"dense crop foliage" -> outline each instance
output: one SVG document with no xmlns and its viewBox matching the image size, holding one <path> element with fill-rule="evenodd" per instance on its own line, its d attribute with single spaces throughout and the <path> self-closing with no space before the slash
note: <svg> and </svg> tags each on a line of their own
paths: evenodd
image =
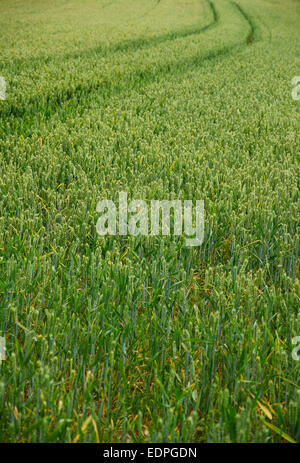
<svg viewBox="0 0 300 463">
<path fill-rule="evenodd" d="M 7 357 L 0 367 L 0 440 L 26 442 L 191 441 L 208 442 L 273 442 L 300 441 L 299 363 L 292 358 L 292 338 L 300 334 L 298 259 L 299 241 L 298 215 L 299 195 L 297 184 L 300 102 L 291 100 L 291 79 L 300 73 L 299 44 L 300 3 L 296 0 L 67 0 L 1 0 L 0 5 L 0 73 L 7 81 L 7 99 L 0 102 L 0 334 L 6 338 Z M 186 248 L 182 237 L 99 237 L 96 232 L 96 203 L 103 198 L 116 200 L 121 189 L 132 199 L 205 199 L 205 237 L 202 247 Z"/>
</svg>

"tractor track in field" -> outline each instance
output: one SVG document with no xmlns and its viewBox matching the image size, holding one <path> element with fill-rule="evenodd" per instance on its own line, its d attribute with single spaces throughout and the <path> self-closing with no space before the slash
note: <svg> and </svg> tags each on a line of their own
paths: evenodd
<svg viewBox="0 0 300 463">
<path fill-rule="evenodd" d="M 246 40 L 246 44 L 249 45 L 253 43 L 256 39 L 255 35 L 256 29 L 256 28 L 254 25 L 254 24 L 248 14 L 246 14 L 246 13 L 239 4 L 234 1 L 230 2 L 236 7 L 244 18 L 248 23 L 250 27 L 250 31 L 248 35 Z"/>
<path fill-rule="evenodd" d="M 131 39 L 120 42 L 110 46 L 100 45 L 81 52 L 68 53 L 58 57 L 30 58 L 28 60 L 20 59 L 12 62 L 11 65 L 15 67 L 15 66 L 23 68 L 33 66 L 47 65 L 52 62 L 59 63 L 74 59 L 85 58 L 89 59 L 97 56 L 106 58 L 116 53 L 123 53 L 132 52 L 157 46 L 169 41 L 185 38 L 203 33 L 217 25 L 219 21 L 219 15 L 212 1 L 210 0 L 205 0 L 207 3 L 211 12 L 212 20 L 207 24 L 199 28 L 199 26 L 194 27 L 190 26 L 177 31 L 165 33 L 155 37 Z"/>
<path fill-rule="evenodd" d="M 249 26 L 250 30 L 246 38 L 229 46 L 225 46 L 216 50 L 212 50 L 208 52 L 203 56 L 195 55 L 189 59 L 184 59 L 171 63 L 161 64 L 154 72 L 150 64 L 146 69 L 135 71 L 119 81 L 117 85 L 111 85 L 111 80 L 99 81 L 92 85 L 88 83 L 86 85 L 80 84 L 73 89 L 68 89 L 60 95 L 50 95 L 46 102 L 47 111 L 41 111 L 39 106 L 40 100 L 40 95 L 34 95 L 29 101 L 25 102 L 21 105 L 7 107 L 5 116 L 9 117 L 13 116 L 17 119 L 26 117 L 27 112 L 32 118 L 33 112 L 42 116 L 43 121 L 48 120 L 55 114 L 62 109 L 70 109 L 70 103 L 75 107 L 82 105 L 82 110 L 85 111 L 86 105 L 82 104 L 82 100 L 87 98 L 88 95 L 101 91 L 105 97 L 110 98 L 132 90 L 138 90 L 165 77 L 170 74 L 176 75 L 180 75 L 194 69 L 204 63 L 211 60 L 232 55 L 235 49 L 239 49 L 243 43 L 246 46 L 252 44 L 255 39 L 255 28 L 248 16 L 240 6 L 234 2 L 229 2 L 234 5 Z M 211 24 L 201 29 L 198 33 L 203 32 L 215 25 L 219 22 L 219 15 L 212 2 L 208 0 L 214 19 Z M 28 111 L 28 105 L 32 105 L 35 108 Z"/>
</svg>

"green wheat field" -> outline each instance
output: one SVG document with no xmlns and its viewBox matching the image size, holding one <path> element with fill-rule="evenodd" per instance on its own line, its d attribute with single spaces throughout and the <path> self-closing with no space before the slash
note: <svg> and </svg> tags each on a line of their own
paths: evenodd
<svg viewBox="0 0 300 463">
<path fill-rule="evenodd" d="M 300 361 L 293 358 L 293 338 L 300 335 L 299 230 L 299 130 L 300 102 L 292 98 L 292 79 L 300 74 L 300 0 L 0 0 L 0 75 L 6 80 L 6 99 L 0 100 L 0 334 L 6 341 L 6 355 L 0 366 L 0 442 L 300 442 Z M 119 191 L 126 191 L 129 199 L 160 200 L 176 199 L 205 200 L 205 234 L 202 246 L 186 247 L 184 236 L 98 236 L 96 204 L 103 199 L 118 201 Z"/>
</svg>

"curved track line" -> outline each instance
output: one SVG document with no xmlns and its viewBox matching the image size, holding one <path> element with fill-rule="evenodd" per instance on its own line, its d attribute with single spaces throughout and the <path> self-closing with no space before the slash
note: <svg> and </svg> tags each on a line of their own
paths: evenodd
<svg viewBox="0 0 300 463">
<path fill-rule="evenodd" d="M 26 61 L 22 59 L 17 60 L 12 63 L 13 66 L 27 67 L 35 65 L 46 64 L 53 62 L 58 63 L 73 59 L 93 57 L 98 54 L 102 57 L 107 57 L 115 53 L 120 52 L 137 51 L 135 50 L 143 49 L 162 44 L 165 42 L 190 36 L 199 34 L 204 32 L 215 26 L 219 20 L 219 16 L 211 0 L 205 0 L 209 7 L 213 20 L 205 26 L 182 28 L 181 30 L 162 34 L 156 37 L 132 39 L 120 42 L 108 47 L 104 45 L 97 46 L 81 52 L 68 53 L 57 57 L 54 56 L 41 58 L 30 58 Z"/>
<path fill-rule="evenodd" d="M 28 103 L 34 105 L 34 110 L 29 111 L 30 115 L 41 113 L 45 120 L 49 119 L 67 104 L 72 102 L 75 107 L 79 106 L 84 98 L 89 94 L 101 91 L 109 98 L 115 95 L 121 94 L 129 90 L 142 88 L 147 85 L 169 74 L 179 75 L 188 71 L 206 62 L 219 57 L 232 54 L 233 50 L 242 45 L 252 43 L 254 38 L 255 28 L 245 13 L 235 2 L 232 2 L 250 26 L 250 31 L 244 43 L 239 41 L 229 46 L 225 46 L 217 50 L 212 50 L 201 56 L 195 55 L 189 59 L 182 60 L 171 63 L 161 64 L 154 75 L 150 65 L 143 71 L 136 70 L 112 87 L 111 83 L 100 81 L 93 85 L 88 84 L 86 85 L 80 84 L 72 90 L 67 89 L 62 95 L 50 96 L 45 111 L 39 110 L 39 100 L 40 96 L 36 95 L 28 102 L 24 102 L 22 106 L 14 106 L 6 109 L 11 111 L 8 116 L 14 115 L 17 119 L 25 116 L 27 111 Z M 219 17 L 216 9 L 214 16 L 217 22 Z"/>
<path fill-rule="evenodd" d="M 250 31 L 248 35 L 246 40 L 246 44 L 248 45 L 252 44 L 255 39 L 255 33 L 256 29 L 252 21 L 239 4 L 234 1 L 231 1 L 231 2 L 239 11 L 244 18 L 248 23 L 250 27 Z"/>
<path fill-rule="evenodd" d="M 208 25 L 188 31 L 176 33 L 172 32 L 156 38 L 129 42 L 121 44 L 117 44 L 117 46 L 110 50 L 109 55 L 118 51 L 133 51 L 144 48 L 159 45 L 165 42 L 188 37 L 194 35 L 198 35 L 205 32 L 218 24 L 219 20 L 219 15 L 214 5 L 211 0 L 207 0 L 212 14 L 213 20 Z M 65 91 L 62 95 L 50 96 L 48 102 L 50 112 L 57 112 L 57 106 L 60 106 L 74 98 L 78 95 L 85 89 L 89 93 L 96 91 L 104 87 L 103 82 L 98 82 L 100 83 L 92 87 L 85 86 L 81 84 L 72 91 L 67 89 Z M 11 116 L 22 117 L 27 113 L 26 108 L 29 105 L 33 105 L 36 109 L 31 114 L 39 112 L 40 95 L 33 95 L 28 101 L 6 109 L 6 113 L 7 117 Z M 131 81 L 143 77 L 143 81 L 145 77 L 137 69 L 128 80 Z M 169 70 L 171 73 L 173 66 L 169 64 L 166 66 L 161 66 L 162 72 L 160 69 L 159 73 L 165 73 Z M 116 89 L 121 86 L 115 86 Z M 180 61 L 179 65 L 183 65 Z M 82 55 L 87 55 L 84 52 Z M 133 78 L 135 74 L 137 77 Z"/>
</svg>

